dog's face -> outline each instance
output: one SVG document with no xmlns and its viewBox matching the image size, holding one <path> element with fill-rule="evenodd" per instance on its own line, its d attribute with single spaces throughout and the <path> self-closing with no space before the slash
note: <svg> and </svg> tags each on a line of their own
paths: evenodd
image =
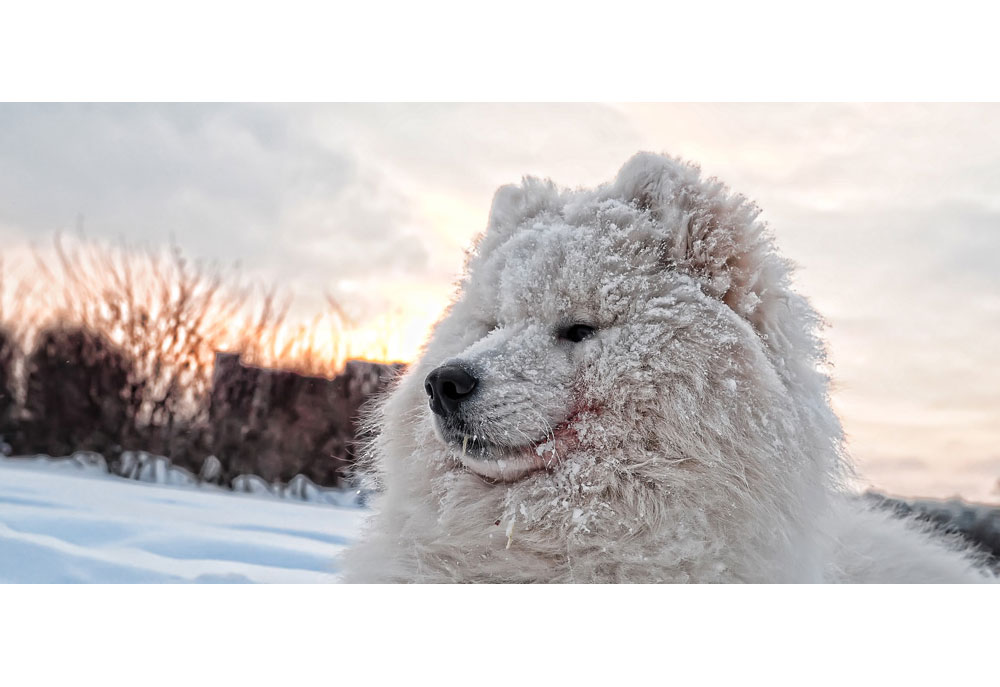
<svg viewBox="0 0 1000 687">
<path fill-rule="evenodd" d="M 814 335 L 815 313 L 789 286 L 790 266 L 778 255 L 752 204 L 677 160 L 641 153 L 625 164 L 615 181 L 592 189 L 564 190 L 533 178 L 497 191 L 487 228 L 470 253 L 457 298 L 432 335 L 422 355 L 372 416 L 375 433 L 366 453 L 385 485 L 379 519 L 385 534 L 372 551 L 391 548 L 418 567 L 471 579 L 538 579 L 561 560 L 557 579 L 575 579 L 577 561 L 587 564 L 594 579 L 629 579 L 650 569 L 671 570 L 662 579 L 723 579 L 731 573 L 726 558 L 790 560 L 804 551 L 798 523 L 821 509 L 828 478 L 839 474 L 839 426 L 827 405 L 822 349 Z M 506 522 L 506 543 L 495 528 Z"/>
<path fill-rule="evenodd" d="M 809 329 L 810 308 L 787 288 L 788 265 L 777 256 L 752 204 L 715 181 L 701 179 L 699 171 L 663 157 L 640 154 L 628 162 L 614 182 L 591 191 L 561 191 L 550 183 L 530 179 L 497 192 L 487 230 L 470 256 L 459 297 L 436 328 L 421 360 L 412 369 L 386 416 L 390 435 L 406 442 L 391 455 L 418 456 L 501 483 L 550 472 L 584 478 L 595 469 L 614 472 L 613 481 L 662 482 L 671 465 L 711 464 L 739 455 L 724 468 L 743 481 L 746 467 L 772 451 L 776 432 L 797 432 L 790 424 L 777 429 L 780 414 L 795 415 L 794 394 L 824 394 L 823 386 L 809 367 L 822 358 Z M 790 390 L 796 384 L 813 384 L 808 392 Z"/>
<path fill-rule="evenodd" d="M 638 457 L 647 454 L 683 458 L 681 447 L 669 445 L 671 435 L 697 434 L 701 404 L 735 399 L 744 379 L 760 361 L 761 343 L 751 326 L 718 297 L 711 295 L 697 274 L 677 267 L 660 232 L 648 231 L 653 224 L 663 230 L 663 224 L 632 208 L 624 227 L 599 216 L 584 226 L 542 221 L 521 229 L 472 265 L 460 300 L 440 327 L 423 361 L 426 415 L 448 460 L 487 479 L 508 482 L 571 463 L 577 454 L 623 453 Z"/>
</svg>

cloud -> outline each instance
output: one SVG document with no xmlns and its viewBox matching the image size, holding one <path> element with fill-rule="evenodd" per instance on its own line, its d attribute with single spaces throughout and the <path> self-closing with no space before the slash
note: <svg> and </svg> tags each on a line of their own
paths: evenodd
<svg viewBox="0 0 1000 687">
<path fill-rule="evenodd" d="M 173 237 L 186 250 L 200 257 L 243 262 L 249 269 L 277 278 L 319 285 L 370 274 L 375 266 L 390 273 L 426 276 L 429 250 L 415 225 L 411 201 L 349 149 L 331 149 L 304 135 L 296 108 L 279 106 L 136 105 L 0 105 L 0 222 L 8 238 L 46 238 L 54 231 L 75 226 L 80 216 L 88 234 L 159 245 Z"/>
</svg>

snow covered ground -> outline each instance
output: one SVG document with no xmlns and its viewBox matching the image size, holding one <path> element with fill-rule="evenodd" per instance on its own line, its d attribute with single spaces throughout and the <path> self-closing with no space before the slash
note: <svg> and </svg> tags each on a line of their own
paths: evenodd
<svg viewBox="0 0 1000 687">
<path fill-rule="evenodd" d="M 281 499 L 264 494 L 239 494 L 213 487 L 159 485 L 129 480 L 67 461 L 0 459 L 0 583 L 26 582 L 49 583 L 89 582 L 94 583 L 236 582 L 301 583 L 338 581 L 337 556 L 354 538 L 368 512 L 364 509 Z"/>
</svg>

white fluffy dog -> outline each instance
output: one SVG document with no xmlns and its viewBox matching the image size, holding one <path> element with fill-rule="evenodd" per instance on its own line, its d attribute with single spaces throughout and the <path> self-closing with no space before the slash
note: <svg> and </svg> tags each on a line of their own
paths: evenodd
<svg viewBox="0 0 1000 687">
<path fill-rule="evenodd" d="M 789 285 L 790 264 L 778 255 L 755 205 L 681 161 L 643 152 L 626 163 L 615 181 L 592 190 L 566 190 L 532 177 L 497 191 L 486 231 L 471 253 L 458 297 L 434 332 L 424 352 L 370 419 L 378 434 L 367 451 L 382 487 L 366 537 L 345 556 L 345 579 L 352 581 L 427 582 L 893 582 L 985 581 L 990 578 L 981 561 L 956 540 L 935 533 L 927 526 L 866 507 L 843 487 L 845 464 L 840 423 L 830 409 L 817 314 Z"/>
</svg>

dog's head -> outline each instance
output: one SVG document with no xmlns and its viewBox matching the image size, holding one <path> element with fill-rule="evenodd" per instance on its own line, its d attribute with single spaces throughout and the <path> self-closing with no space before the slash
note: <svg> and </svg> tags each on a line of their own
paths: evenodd
<svg viewBox="0 0 1000 687">
<path fill-rule="evenodd" d="M 470 255 L 461 292 L 411 373 L 413 412 L 406 417 L 421 453 L 490 480 L 509 482 L 549 469 L 566 469 L 578 455 L 619 462 L 617 469 L 642 472 L 642 466 L 734 455 L 749 433 L 765 442 L 785 408 L 794 413 L 793 399 L 825 394 L 823 377 L 814 373 L 823 351 L 813 334 L 813 310 L 788 288 L 789 267 L 777 254 L 754 205 L 716 181 L 702 179 L 697 168 L 663 156 L 639 154 L 626 164 L 614 182 L 592 190 L 563 190 L 533 178 L 497 191 L 487 229 Z"/>
</svg>

